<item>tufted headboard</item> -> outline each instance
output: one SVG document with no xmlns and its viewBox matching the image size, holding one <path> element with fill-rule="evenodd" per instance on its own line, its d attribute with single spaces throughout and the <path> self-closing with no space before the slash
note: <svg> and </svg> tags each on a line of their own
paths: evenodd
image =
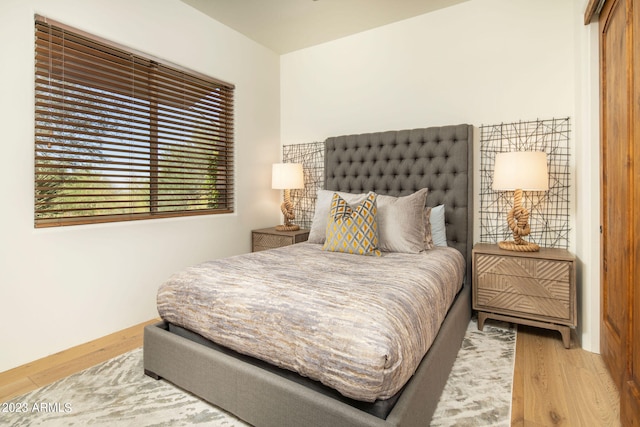
<svg viewBox="0 0 640 427">
<path fill-rule="evenodd" d="M 445 204 L 445 219 L 448 245 L 456 248 L 464 255 L 467 262 L 467 283 L 470 279 L 471 252 L 473 244 L 473 184 L 472 151 L 473 129 L 472 125 L 459 125 L 342 136 L 328 138 L 325 143 L 325 189 L 355 193 L 373 191 L 379 194 L 398 196 L 408 195 L 422 188 L 428 188 L 427 205 L 432 207 L 441 204 Z"/>
</svg>

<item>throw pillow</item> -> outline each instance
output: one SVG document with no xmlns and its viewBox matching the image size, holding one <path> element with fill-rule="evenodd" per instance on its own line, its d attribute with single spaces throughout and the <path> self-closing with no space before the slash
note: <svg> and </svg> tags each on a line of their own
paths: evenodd
<svg viewBox="0 0 640 427">
<path fill-rule="evenodd" d="M 376 193 L 370 192 L 362 203 L 354 207 L 350 206 L 338 193 L 333 195 L 326 231 L 326 240 L 322 248 L 323 250 L 355 254 L 381 256 L 378 246 L 377 212 Z"/>
<path fill-rule="evenodd" d="M 379 247 L 382 251 L 408 253 L 419 253 L 425 249 L 424 239 L 426 232 L 426 224 L 424 220 L 424 208 L 428 191 L 426 187 L 407 196 L 398 197 L 379 195 L 377 199 L 379 234 Z"/>
<path fill-rule="evenodd" d="M 308 240 L 309 243 L 324 243 L 326 238 L 327 221 L 331 207 L 333 194 L 338 194 L 351 205 L 355 205 L 361 202 L 367 197 L 367 193 L 354 193 L 340 192 L 325 190 L 318 190 L 317 194 L 314 214 Z"/>
<path fill-rule="evenodd" d="M 429 224 L 423 221 L 423 211 L 428 191 L 425 187 L 408 196 L 397 197 L 384 195 L 377 195 L 377 206 L 378 212 L 377 216 L 379 236 L 379 247 L 382 251 L 412 253 L 418 253 L 426 248 L 422 238 L 426 233 L 425 227 Z M 325 243 L 326 229 L 333 194 L 338 194 L 350 205 L 355 205 L 362 202 L 369 194 L 361 193 L 350 193 L 325 190 L 318 190 L 317 195 L 314 215 L 308 240 L 309 243 Z"/>
</svg>

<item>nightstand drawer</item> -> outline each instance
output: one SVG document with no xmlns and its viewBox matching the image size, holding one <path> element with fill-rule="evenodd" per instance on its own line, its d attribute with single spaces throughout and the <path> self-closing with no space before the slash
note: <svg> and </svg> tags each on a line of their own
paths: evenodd
<svg viewBox="0 0 640 427">
<path fill-rule="evenodd" d="M 274 227 L 252 231 L 252 251 L 254 252 L 277 248 L 303 242 L 308 239 L 309 231 L 308 229 L 303 229 L 292 231 L 279 231 Z"/>
<path fill-rule="evenodd" d="M 548 260 L 541 260 L 532 258 L 518 257 L 508 257 L 492 255 L 479 255 L 476 258 L 478 274 L 490 273 L 521 277 L 561 281 L 569 283 L 570 279 L 571 262 Z"/>
<path fill-rule="evenodd" d="M 502 274 L 488 273 L 478 273 L 476 285 L 479 290 L 490 290 L 509 293 L 526 296 L 557 299 L 565 301 L 570 301 L 570 281 L 546 280 L 532 277 L 514 276 L 510 276 Z"/>
<path fill-rule="evenodd" d="M 291 236 L 285 236 L 270 234 L 257 233 L 253 233 L 252 238 L 252 242 L 254 251 L 257 251 L 281 247 L 293 244 L 294 242 Z"/>
<path fill-rule="evenodd" d="M 498 289 L 477 289 L 476 300 L 476 306 L 479 310 L 484 309 L 495 312 L 502 312 L 506 314 L 510 314 L 517 313 L 521 315 L 526 313 L 540 317 L 545 317 L 551 320 L 566 323 L 571 321 L 571 306 L 569 298 L 563 300 L 552 298 L 546 298 L 507 292 Z"/>
</svg>

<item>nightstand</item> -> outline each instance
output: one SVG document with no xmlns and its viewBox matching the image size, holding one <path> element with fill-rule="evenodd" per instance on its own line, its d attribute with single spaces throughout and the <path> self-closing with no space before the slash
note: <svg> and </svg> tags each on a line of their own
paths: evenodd
<svg viewBox="0 0 640 427">
<path fill-rule="evenodd" d="M 560 331 L 565 348 L 570 348 L 570 328 L 575 328 L 577 324 L 576 303 L 576 258 L 568 250 L 553 248 L 542 248 L 537 252 L 517 252 L 500 249 L 496 244 L 479 244 L 474 245 L 472 258 L 473 262 L 473 309 L 478 311 L 478 327 L 481 331 L 487 318 L 556 330 Z"/>
<path fill-rule="evenodd" d="M 309 229 L 302 229 L 295 231 L 277 231 L 274 227 L 252 230 L 252 252 L 254 252 L 281 247 L 306 241 L 309 235 Z"/>
</svg>

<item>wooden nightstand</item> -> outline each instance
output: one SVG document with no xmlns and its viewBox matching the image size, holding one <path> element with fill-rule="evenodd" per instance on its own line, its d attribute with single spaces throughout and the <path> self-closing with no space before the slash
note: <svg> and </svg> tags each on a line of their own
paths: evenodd
<svg viewBox="0 0 640 427">
<path fill-rule="evenodd" d="M 281 247 L 306 241 L 309 235 L 309 229 L 302 229 L 295 231 L 277 231 L 274 226 L 270 228 L 260 229 L 252 231 L 252 252 L 254 252 Z"/>
<path fill-rule="evenodd" d="M 575 328 L 577 324 L 576 303 L 576 259 L 568 250 L 542 247 L 539 252 L 519 252 L 503 250 L 492 244 L 475 244 L 473 251 L 473 309 L 478 311 L 478 328 L 482 330 L 486 319 L 491 318 L 504 321 L 557 330 L 562 334 L 563 343 L 566 348 L 570 348 L 570 328 Z"/>
</svg>

